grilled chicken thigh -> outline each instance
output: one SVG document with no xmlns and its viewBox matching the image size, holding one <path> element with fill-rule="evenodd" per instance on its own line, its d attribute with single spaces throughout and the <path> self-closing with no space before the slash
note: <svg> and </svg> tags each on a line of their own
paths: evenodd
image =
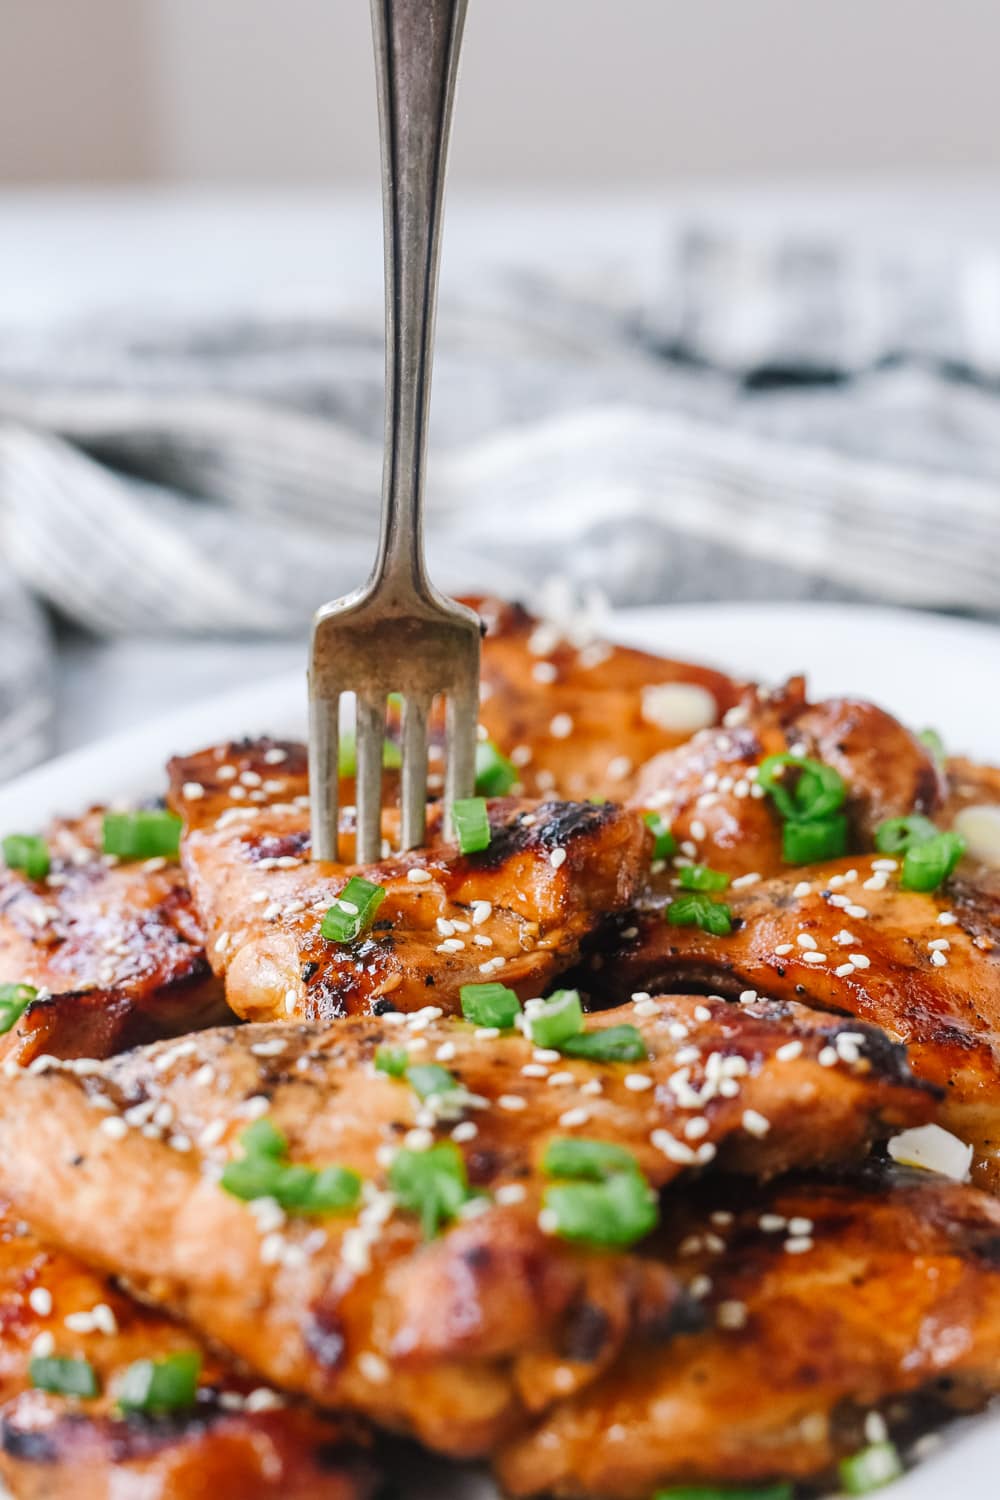
<svg viewBox="0 0 1000 1500">
<path fill-rule="evenodd" d="M 700 1298 L 710 1326 L 676 1338 L 667 1349 L 629 1351 L 608 1375 L 555 1408 L 534 1431 L 513 1441 L 499 1461 L 500 1480 L 512 1495 L 615 1496 L 617 1500 L 644 1500 L 661 1485 L 753 1485 L 776 1480 L 822 1478 L 835 1461 L 866 1446 L 886 1420 L 905 1422 L 909 1402 L 969 1411 L 1000 1389 L 1000 1204 L 979 1192 L 928 1173 L 875 1170 L 853 1179 L 781 1181 L 762 1191 L 705 1182 L 703 1192 L 671 1218 L 659 1254 Z"/>
<path fill-rule="evenodd" d="M 572 631 L 531 615 L 519 605 L 475 597 L 465 601 L 480 613 L 487 627 L 482 649 L 481 723 L 502 752 L 514 758 L 525 794 L 623 799 L 632 789 L 638 769 L 659 751 L 686 740 L 695 730 L 717 723 L 738 698 L 740 689 L 727 675 L 711 669 L 588 638 L 571 639 Z"/>
<path fill-rule="evenodd" d="M 875 1030 L 798 1008 L 674 997 L 639 1001 L 588 1021 L 591 1032 L 634 1025 L 649 1052 L 645 1060 L 597 1064 L 537 1049 L 517 1031 L 502 1036 L 428 1013 L 339 1020 L 328 1028 L 302 1024 L 223 1029 L 133 1052 L 104 1064 L 55 1064 L 10 1078 L 0 1121 L 0 1187 L 47 1237 L 127 1280 L 278 1385 L 419 1436 L 429 1446 L 451 1454 L 482 1454 L 534 1413 L 592 1380 L 628 1342 L 666 1340 L 686 1311 L 672 1272 L 639 1251 L 577 1245 L 550 1222 L 542 1158 L 553 1139 L 599 1139 L 624 1148 L 655 1190 L 710 1161 L 756 1175 L 855 1157 L 874 1139 L 929 1118 L 934 1096 L 908 1074 L 902 1053 Z M 244 1131 L 265 1115 L 295 1163 L 349 1168 L 364 1180 L 360 1211 L 314 1217 L 281 1213 L 272 1198 L 249 1205 L 219 1184 Z M 427 1243 L 393 1172 L 425 1169 L 435 1139 L 461 1153 L 473 1197 L 451 1205 L 449 1227 Z M 389 1047 L 409 1070 L 419 1063 L 448 1068 L 443 1093 L 421 1098 L 416 1072 L 395 1078 L 380 1069 L 378 1047 Z"/>
<path fill-rule="evenodd" d="M 681 746 L 658 755 L 642 768 L 632 802 L 661 812 L 679 842 L 692 843 L 698 859 L 733 876 L 777 874 L 783 870 L 781 821 L 755 781 L 759 764 L 766 756 L 790 753 L 819 760 L 840 773 L 849 788 L 846 805 L 852 848 L 872 849 L 875 828 L 886 819 L 916 812 L 931 815 L 941 807 L 946 787 L 931 752 L 895 719 L 872 704 L 842 698 L 809 704 L 801 677 L 774 693 L 751 689 L 721 728 L 706 729 Z"/>
<path fill-rule="evenodd" d="M 136 864 L 113 863 L 101 853 L 102 809 L 95 809 L 78 820 L 56 820 L 45 833 L 52 865 L 45 880 L 31 881 L 19 871 L 0 867 L 0 984 L 28 984 L 43 996 L 29 1007 L 16 1029 L 2 1038 L 3 1052 L 27 1061 L 40 1050 L 61 1056 L 106 1055 L 127 1046 L 217 1023 L 227 1015 L 220 987 L 205 958 L 200 925 L 178 863 L 157 859 Z"/>
<path fill-rule="evenodd" d="M 427 846 L 367 868 L 309 862 L 306 761 L 303 747 L 256 741 L 223 746 L 171 763 L 171 798 L 187 822 L 181 852 L 195 902 L 206 926 L 209 958 L 225 982 L 230 1007 L 247 1019 L 296 1018 L 319 1019 L 386 1006 L 409 1011 L 431 1003 L 455 1011 L 461 985 L 500 979 L 524 998 L 536 996 L 578 957 L 584 939 L 633 899 L 648 858 L 650 837 L 639 815 L 609 804 L 494 800 L 490 805 L 491 841 L 486 851 L 464 856 L 440 837 L 441 806 L 430 808 Z M 387 892 L 372 926 L 351 943 L 331 943 L 321 936 L 321 921 L 353 873 L 363 875 Z"/>
<path fill-rule="evenodd" d="M 371 1490 L 365 1464 L 359 1463 L 341 1426 L 288 1403 L 205 1351 L 187 1330 L 132 1300 L 108 1278 L 89 1270 L 71 1256 L 45 1246 L 8 1207 L 0 1204 L 0 1476 L 16 1500 L 72 1495 L 73 1500 L 328 1500 L 354 1500 Z M 116 1402 L 126 1370 L 139 1361 L 162 1361 L 189 1352 L 201 1355 L 197 1403 L 166 1414 L 124 1413 Z M 42 1378 L 33 1359 L 86 1361 L 98 1394 L 84 1399 L 35 1387 L 32 1378 Z"/>
<path fill-rule="evenodd" d="M 872 855 L 798 869 L 725 895 L 735 924 L 730 934 L 717 937 L 697 927 L 672 926 L 660 910 L 643 913 L 595 978 L 611 1000 L 637 986 L 683 990 L 701 986 L 734 998 L 749 990 L 857 1016 L 905 1043 L 913 1071 L 942 1088 L 941 1122 L 976 1147 L 976 1177 L 985 1185 L 1000 1187 L 1000 901 L 956 878 L 934 894 L 901 889 L 897 862 Z"/>
</svg>

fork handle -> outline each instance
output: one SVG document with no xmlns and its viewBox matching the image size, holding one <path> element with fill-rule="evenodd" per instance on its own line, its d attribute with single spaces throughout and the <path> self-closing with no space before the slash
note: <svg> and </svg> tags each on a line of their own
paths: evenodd
<svg viewBox="0 0 1000 1500">
<path fill-rule="evenodd" d="M 386 592 L 385 604 L 404 603 L 431 593 L 424 562 L 422 504 L 446 157 L 458 58 L 467 0 L 371 0 L 378 91 L 384 224 L 386 384 L 381 540 L 369 588 Z"/>
</svg>

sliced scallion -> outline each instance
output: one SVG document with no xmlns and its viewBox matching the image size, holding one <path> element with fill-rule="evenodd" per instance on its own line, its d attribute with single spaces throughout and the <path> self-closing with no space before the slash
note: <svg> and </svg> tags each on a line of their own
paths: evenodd
<svg viewBox="0 0 1000 1500">
<path fill-rule="evenodd" d="M 381 1046 L 376 1049 L 374 1061 L 376 1069 L 392 1077 L 400 1078 L 406 1074 L 409 1062 L 408 1052 L 403 1048 Z"/>
<path fill-rule="evenodd" d="M 384 887 L 358 876 L 352 876 L 323 918 L 320 927 L 321 935 L 328 941 L 342 943 L 353 941 L 370 925 L 386 894 Z"/>
<path fill-rule="evenodd" d="M 845 781 L 835 769 L 818 760 L 786 754 L 769 755 L 760 763 L 757 781 L 771 797 L 782 817 L 794 821 L 806 821 L 826 817 L 840 809 L 846 799 L 847 789 Z"/>
<path fill-rule="evenodd" d="M 730 876 L 700 863 L 684 867 L 678 871 L 678 884 L 683 890 L 700 891 L 720 891 L 726 889 L 730 882 Z"/>
<path fill-rule="evenodd" d="M 903 1474 L 903 1467 L 897 1448 L 891 1441 L 883 1441 L 869 1446 L 839 1463 L 839 1475 L 841 1484 L 847 1493 L 853 1495 L 865 1495 L 888 1484 Z"/>
<path fill-rule="evenodd" d="M 559 990 L 547 999 L 529 1006 L 526 1011 L 528 1036 L 537 1046 L 545 1048 L 558 1048 L 569 1038 L 583 1031 L 583 1013 L 579 992 L 575 990 Z"/>
<path fill-rule="evenodd" d="M 666 921 L 671 925 L 684 926 L 695 926 L 712 935 L 719 936 L 728 935 L 732 930 L 732 912 L 727 904 L 715 901 L 707 894 L 691 892 L 677 898 L 670 903 L 665 912 Z"/>
<path fill-rule="evenodd" d="M 496 1027 L 502 1030 L 511 1028 L 521 1011 L 520 1001 L 514 991 L 499 983 L 463 985 L 460 989 L 460 1002 L 464 1018 L 481 1027 Z"/>
<path fill-rule="evenodd" d="M 941 832 L 908 850 L 904 857 L 900 883 L 904 889 L 926 892 L 936 890 L 952 873 L 965 852 L 965 841 L 958 835 L 952 832 Z"/>
<path fill-rule="evenodd" d="M 481 796 L 456 801 L 452 805 L 452 818 L 460 852 L 466 854 L 481 852 L 489 846 L 491 833 L 486 800 Z"/>
<path fill-rule="evenodd" d="M 36 987 L 25 984 L 0 984 L 0 1036 L 10 1031 L 30 1004 L 39 997 Z"/>
<path fill-rule="evenodd" d="M 876 849 L 880 852 L 888 854 L 906 853 L 912 848 L 935 837 L 940 830 L 925 816 L 918 814 L 912 814 L 883 821 L 875 830 L 874 840 Z"/>
<path fill-rule="evenodd" d="M 591 1031 L 584 1031 L 568 1037 L 558 1044 L 558 1049 L 566 1056 L 598 1062 L 631 1062 L 647 1060 L 648 1054 L 643 1037 L 635 1026 L 628 1023 Z"/>
<path fill-rule="evenodd" d="M 188 1409 L 195 1404 L 201 1365 L 201 1355 L 196 1351 L 178 1351 L 159 1360 L 144 1359 L 135 1362 L 126 1369 L 118 1386 L 117 1397 L 119 1407 L 126 1412 L 142 1412 L 154 1415 L 171 1413 Z"/>
<path fill-rule="evenodd" d="M 788 864 L 805 864 L 838 857 L 847 852 L 848 832 L 847 818 L 842 814 L 833 814 L 825 817 L 803 820 L 789 820 L 784 823 L 782 831 L 783 858 Z"/>
<path fill-rule="evenodd" d="M 88 1360 L 54 1356 L 36 1356 L 29 1362 L 29 1377 L 33 1388 L 57 1394 L 88 1399 L 98 1397 L 99 1385 L 95 1370 Z"/>
<path fill-rule="evenodd" d="M 487 797 L 499 797 L 507 795 L 519 779 L 517 770 L 513 764 L 499 749 L 492 740 L 479 741 L 476 746 L 475 773 L 475 790 L 477 795 Z"/>
<path fill-rule="evenodd" d="M 397 1153 L 389 1170 L 389 1185 L 402 1208 L 419 1215 L 424 1239 L 433 1239 L 442 1226 L 452 1221 L 471 1196 L 464 1159 L 454 1142 L 444 1141 L 421 1153 L 405 1149 Z"/>
<path fill-rule="evenodd" d="M 677 852 L 677 842 L 668 824 L 659 812 L 649 811 L 644 814 L 644 821 L 653 834 L 654 842 L 652 858 L 656 860 L 664 860 Z"/>
<path fill-rule="evenodd" d="M 103 820 L 103 852 L 125 860 L 136 860 L 159 857 L 175 857 L 178 853 L 182 823 L 180 818 L 167 809 L 142 809 L 131 812 L 105 814 Z"/>
<path fill-rule="evenodd" d="M 3 838 L 2 847 L 4 862 L 8 868 L 21 870 L 30 880 L 42 880 L 48 875 L 51 865 L 50 854 L 45 840 L 39 836 L 19 834 L 13 834 Z"/>
</svg>

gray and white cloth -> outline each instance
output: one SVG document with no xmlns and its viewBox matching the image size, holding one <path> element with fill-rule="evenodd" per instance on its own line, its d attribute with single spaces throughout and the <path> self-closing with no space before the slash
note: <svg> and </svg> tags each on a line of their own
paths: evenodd
<svg viewBox="0 0 1000 1500">
<path fill-rule="evenodd" d="M 752 241 L 692 230 L 673 241 L 656 303 L 581 293 L 516 272 L 442 305 L 435 373 L 427 524 L 431 569 L 444 588 L 525 593 L 557 573 L 585 591 L 600 587 L 614 603 L 819 597 L 879 601 L 1000 616 L 1000 254 L 855 250 L 823 240 Z M 32 333 L 0 332 L 0 781 L 45 753 L 52 695 L 53 620 L 118 641 L 135 636 L 303 637 L 313 607 L 364 579 L 374 550 L 381 465 L 383 360 L 381 307 L 349 316 L 318 307 L 308 315 L 162 323 L 132 318 Z"/>
</svg>

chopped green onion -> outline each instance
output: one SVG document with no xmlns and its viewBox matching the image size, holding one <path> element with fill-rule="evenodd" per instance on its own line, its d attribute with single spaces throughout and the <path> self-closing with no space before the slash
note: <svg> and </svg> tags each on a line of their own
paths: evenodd
<svg viewBox="0 0 1000 1500">
<path fill-rule="evenodd" d="M 644 821 L 653 833 L 654 843 L 652 858 L 656 860 L 663 860 L 676 853 L 677 849 L 677 843 L 668 823 L 664 819 L 661 814 L 655 811 L 649 811 L 644 814 Z"/>
<path fill-rule="evenodd" d="M 601 1182 L 582 1181 L 559 1183 L 547 1188 L 543 1197 L 543 1213 L 557 1235 L 568 1240 L 597 1246 L 622 1247 L 630 1245 L 651 1232 L 658 1222 L 658 1209 L 656 1196 L 638 1169 L 613 1173 Z"/>
<path fill-rule="evenodd" d="M 409 1057 L 407 1051 L 402 1048 L 381 1046 L 376 1049 L 374 1061 L 376 1069 L 393 1077 L 401 1077 L 406 1074 L 409 1063 Z"/>
<path fill-rule="evenodd" d="M 196 1351 L 179 1351 L 159 1360 L 142 1359 L 132 1364 L 125 1370 L 118 1387 L 117 1398 L 119 1407 L 126 1412 L 143 1412 L 151 1414 L 164 1414 L 188 1409 L 195 1404 L 201 1365 L 201 1355 Z"/>
<path fill-rule="evenodd" d="M 182 821 L 176 814 L 164 809 L 149 809 L 123 813 L 108 813 L 103 816 L 103 852 L 127 860 L 136 860 L 157 857 L 169 857 L 178 855 Z"/>
<path fill-rule="evenodd" d="M 351 729 L 341 733 L 338 744 L 338 774 L 342 777 L 353 777 L 357 774 L 356 741 L 355 731 Z M 382 764 L 384 769 L 400 769 L 402 764 L 401 747 L 388 737 L 383 742 Z"/>
<path fill-rule="evenodd" d="M 480 852 L 489 847 L 491 835 L 486 799 L 482 797 L 474 797 L 456 801 L 452 805 L 452 818 L 461 854 L 467 854 Z"/>
<path fill-rule="evenodd" d="M 498 797 L 507 795 L 519 779 L 518 771 L 510 760 L 501 752 L 492 740 L 478 742 L 476 746 L 475 771 L 475 790 L 478 795 L 488 797 Z"/>
<path fill-rule="evenodd" d="M 672 900 L 665 913 L 668 924 L 682 926 L 696 926 L 713 935 L 720 936 L 729 934 L 732 930 L 732 912 L 727 904 L 714 901 L 705 894 L 693 892 Z"/>
<path fill-rule="evenodd" d="M 772 798 L 781 816 L 791 821 L 810 821 L 828 816 L 841 808 L 846 798 L 847 788 L 845 781 L 835 769 L 813 759 L 794 756 L 786 753 L 765 757 L 758 769 L 758 782 Z M 783 773 L 790 768 L 795 774 L 787 776 Z"/>
<path fill-rule="evenodd" d="M 926 728 L 917 735 L 918 740 L 929 750 L 936 763 L 941 767 L 945 764 L 947 757 L 946 747 L 940 734 L 932 728 Z"/>
<path fill-rule="evenodd" d="M 342 943 L 353 941 L 370 925 L 386 894 L 385 888 L 358 876 L 352 876 L 322 919 L 320 930 L 323 937 L 328 941 Z"/>
<path fill-rule="evenodd" d="M 463 1017 L 481 1027 L 496 1027 L 502 1030 L 511 1028 L 521 1011 L 520 1001 L 514 991 L 499 983 L 463 985 L 460 989 L 460 1000 Z"/>
<path fill-rule="evenodd" d="M 638 1171 L 637 1159 L 626 1149 L 610 1142 L 580 1137 L 551 1139 L 542 1158 L 542 1171 L 551 1177 L 602 1182 L 616 1172 Z"/>
<path fill-rule="evenodd" d="M 284 1135 L 263 1117 L 251 1125 L 241 1134 L 240 1143 L 247 1155 L 227 1162 L 222 1174 L 221 1186 L 229 1193 L 245 1201 L 268 1197 L 274 1199 L 286 1210 L 308 1215 L 343 1211 L 353 1208 L 359 1199 L 362 1185 L 360 1176 L 352 1170 L 336 1166 L 318 1168 L 286 1161 L 287 1145 Z"/>
<path fill-rule="evenodd" d="M 546 1000 L 531 1004 L 526 1011 L 528 1035 L 535 1045 L 545 1048 L 560 1047 L 567 1039 L 583 1031 L 583 1012 L 578 990 L 559 990 Z"/>
<path fill-rule="evenodd" d="M 241 1134 L 240 1143 L 247 1156 L 261 1156 L 279 1158 L 287 1156 L 288 1150 L 287 1138 L 266 1116 L 253 1121 Z"/>
<path fill-rule="evenodd" d="M 965 851 L 965 841 L 958 835 L 952 832 L 942 832 L 909 849 L 904 858 L 900 884 L 904 889 L 928 892 L 935 890 L 951 875 Z"/>
<path fill-rule="evenodd" d="M 3 838 L 2 845 L 4 861 L 8 868 L 22 870 L 29 879 L 36 880 L 44 879 L 49 872 L 51 863 L 49 851 L 45 840 L 38 836 L 18 834 L 14 834 Z"/>
<path fill-rule="evenodd" d="M 903 1467 L 897 1448 L 891 1441 L 884 1441 L 868 1446 L 838 1465 L 840 1482 L 846 1492 L 852 1495 L 864 1495 L 884 1486 L 902 1475 Z"/>
<path fill-rule="evenodd" d="M 30 1004 L 39 996 L 36 987 L 25 984 L 0 984 L 0 1035 L 10 1031 Z"/>
<path fill-rule="evenodd" d="M 653 1500 L 794 1500 L 794 1486 L 787 1481 L 761 1487 L 748 1487 L 688 1486 L 674 1487 L 656 1492 Z"/>
<path fill-rule="evenodd" d="M 458 1081 L 454 1075 L 445 1068 L 436 1063 L 410 1065 L 405 1076 L 409 1084 L 423 1100 L 431 1096 L 452 1092 L 458 1088 Z"/>
<path fill-rule="evenodd" d="M 99 1386 L 95 1370 L 87 1360 L 53 1356 L 39 1357 L 31 1358 L 29 1366 L 29 1377 L 34 1388 L 57 1394 L 86 1398 L 95 1398 L 99 1393 Z"/>
<path fill-rule="evenodd" d="M 404 1149 L 398 1152 L 389 1170 L 389 1185 L 402 1207 L 420 1216 L 424 1239 L 433 1239 L 440 1227 L 454 1219 L 463 1205 L 473 1196 L 469 1187 L 464 1159 L 454 1142 L 446 1141 L 437 1144 L 426 1151 L 416 1152 Z"/>
<path fill-rule="evenodd" d="M 722 891 L 730 884 L 730 877 L 722 872 L 716 871 L 705 865 L 696 864 L 679 869 L 678 882 L 681 889 L 697 891 Z"/>
<path fill-rule="evenodd" d="M 847 818 L 842 814 L 834 814 L 826 817 L 806 820 L 789 820 L 784 823 L 782 833 L 783 857 L 786 862 L 792 864 L 805 864 L 837 857 L 847 852 L 848 832 Z"/>
<path fill-rule="evenodd" d="M 929 819 L 919 814 L 912 814 L 883 821 L 875 830 L 874 840 L 876 849 L 882 853 L 891 854 L 905 853 L 912 848 L 933 838 L 938 834 L 939 830 Z"/>
<path fill-rule="evenodd" d="M 567 1038 L 558 1044 L 560 1052 L 570 1057 L 603 1062 L 629 1062 L 646 1060 L 648 1056 L 647 1048 L 640 1032 L 632 1025 L 627 1023 L 598 1030 L 582 1032 Z"/>
</svg>

